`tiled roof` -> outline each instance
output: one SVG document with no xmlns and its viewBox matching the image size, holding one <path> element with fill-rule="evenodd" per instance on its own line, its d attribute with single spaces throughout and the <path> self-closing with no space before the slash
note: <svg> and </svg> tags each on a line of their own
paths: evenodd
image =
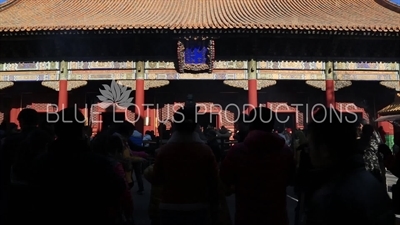
<svg viewBox="0 0 400 225">
<path fill-rule="evenodd" d="M 396 95 L 395 99 L 393 103 L 378 111 L 378 114 L 382 116 L 389 115 L 393 115 L 400 114 L 400 93 L 396 94 Z"/>
<path fill-rule="evenodd" d="M 400 32 L 400 8 L 386 0 L 9 0 L 9 2 L 0 7 L 0 32 L 32 31 L 45 30 L 86 30 L 109 29 L 169 29 L 173 30 L 180 29 L 289 29 L 312 30 L 362 31 L 383 32 Z"/>
</svg>

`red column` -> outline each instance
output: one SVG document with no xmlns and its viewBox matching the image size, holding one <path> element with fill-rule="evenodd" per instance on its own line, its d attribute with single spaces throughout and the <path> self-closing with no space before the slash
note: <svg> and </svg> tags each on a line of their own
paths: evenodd
<svg viewBox="0 0 400 225">
<path fill-rule="evenodd" d="M 327 107 L 331 107 L 336 108 L 335 95 L 335 93 L 334 80 L 326 80 L 326 105 Z"/>
<path fill-rule="evenodd" d="M 385 131 L 387 135 L 392 135 L 394 134 L 394 130 L 393 126 L 390 122 L 386 121 L 381 121 L 383 122 L 378 122 L 378 127 L 381 126 L 382 126 L 384 131 Z"/>
<path fill-rule="evenodd" d="M 18 114 L 19 116 L 20 108 L 11 108 L 10 113 L 10 121 L 8 122 L 17 124 L 18 128 L 19 127 Z"/>
<path fill-rule="evenodd" d="M 103 128 L 102 127 L 102 122 L 96 122 L 96 125 L 95 126 L 97 127 L 97 131 L 101 132 Z M 98 114 L 98 119 L 96 120 L 100 121 L 103 121 L 103 115 L 102 114 Z"/>
<path fill-rule="evenodd" d="M 59 88 L 58 109 L 61 110 L 62 110 L 68 107 L 68 88 L 67 90 L 68 85 L 68 81 L 66 80 L 60 80 L 59 83 Z"/>
<path fill-rule="evenodd" d="M 144 105 L 144 80 L 142 79 L 136 79 L 136 83 L 135 100 L 135 114 L 136 120 L 138 120 L 135 125 L 137 130 L 140 132 L 143 132 L 144 128 L 144 123 L 143 121 L 145 116 Z M 139 115 L 139 119 L 138 117 Z"/>
<path fill-rule="evenodd" d="M 251 109 L 258 107 L 257 87 L 257 80 L 255 79 L 249 79 L 248 82 L 248 104 L 252 105 L 249 107 L 248 111 L 249 113 Z"/>
</svg>

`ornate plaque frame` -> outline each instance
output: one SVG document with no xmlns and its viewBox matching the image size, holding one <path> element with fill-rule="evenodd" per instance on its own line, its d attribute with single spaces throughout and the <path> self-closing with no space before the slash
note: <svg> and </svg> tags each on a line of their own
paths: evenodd
<svg viewBox="0 0 400 225">
<path fill-rule="evenodd" d="M 212 73 L 214 64 L 215 56 L 215 41 L 207 37 L 191 37 L 189 38 L 184 38 L 184 40 L 178 40 L 177 45 L 178 67 L 179 73 L 184 73 L 185 71 L 194 72 L 202 72 L 207 71 L 208 73 Z M 196 40 L 203 41 L 208 41 L 207 45 L 206 58 L 206 63 L 194 64 L 190 63 L 186 63 L 185 52 L 186 48 L 184 43 L 188 43 L 190 41 L 198 41 Z"/>
</svg>

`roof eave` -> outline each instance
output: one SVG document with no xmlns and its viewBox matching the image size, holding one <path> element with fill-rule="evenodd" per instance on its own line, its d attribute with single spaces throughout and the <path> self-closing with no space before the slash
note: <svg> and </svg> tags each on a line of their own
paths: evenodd
<svg viewBox="0 0 400 225">
<path fill-rule="evenodd" d="M 400 114 L 400 110 L 396 110 L 387 112 L 387 111 L 383 109 L 379 111 L 378 110 L 378 114 L 381 116 L 397 115 L 398 115 Z"/>
<path fill-rule="evenodd" d="M 165 29 L 167 28 L 159 29 L 133 29 L 130 27 L 116 29 L 99 27 L 100 28 L 74 28 L 70 27 L 52 28 L 45 28 L 41 27 L 33 28 L 0 28 L 0 36 L 25 35 L 40 35 L 63 34 L 83 34 L 87 33 L 108 34 L 152 34 L 156 33 L 161 34 L 188 34 L 201 32 L 201 34 L 239 34 L 252 33 L 275 34 L 288 34 L 311 35 L 334 35 L 369 36 L 392 36 L 400 37 L 400 28 L 366 30 L 368 29 L 358 30 L 353 30 L 345 29 L 340 30 L 328 29 L 292 29 L 294 28 L 287 29 L 275 28 L 263 29 L 257 28 L 245 29 L 241 28 L 221 29 Z"/>
<path fill-rule="evenodd" d="M 9 0 L 1 4 L 0 5 L 0 11 L 4 10 L 14 5 L 19 1 L 21 0 Z"/>
<path fill-rule="evenodd" d="M 400 13 L 400 6 L 395 4 L 396 3 L 391 2 L 388 0 L 375 0 L 375 2 L 376 2 L 384 7 L 389 9 L 398 13 Z"/>
</svg>

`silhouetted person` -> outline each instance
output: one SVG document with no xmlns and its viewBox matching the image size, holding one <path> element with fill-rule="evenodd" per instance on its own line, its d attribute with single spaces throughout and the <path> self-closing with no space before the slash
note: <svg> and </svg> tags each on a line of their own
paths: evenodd
<svg viewBox="0 0 400 225">
<path fill-rule="evenodd" d="M 200 139 L 205 143 L 207 142 L 207 138 L 205 134 L 206 133 L 202 131 L 202 128 L 199 124 L 197 124 L 195 131 L 196 131 Z M 203 128 L 203 129 L 207 129 L 205 128 Z"/>
<path fill-rule="evenodd" d="M 14 123 L 9 123 L 6 130 L 6 136 L 11 136 L 18 133 L 19 132 L 18 127 L 18 125 Z"/>
<path fill-rule="evenodd" d="M 37 157 L 45 153 L 49 144 L 54 140 L 50 134 L 42 130 L 38 129 L 31 132 L 27 137 L 21 144 L 19 147 L 14 165 L 12 166 L 12 170 L 11 177 L 13 183 L 28 183 L 32 175 L 32 171 L 34 162 Z"/>
<path fill-rule="evenodd" d="M 92 139 L 93 131 L 91 126 L 86 126 L 85 129 L 85 135 L 88 141 L 90 142 Z"/>
<path fill-rule="evenodd" d="M 374 129 L 371 125 L 367 124 L 362 127 L 362 131 L 360 139 L 358 140 L 359 144 L 359 147 L 365 163 L 366 170 L 371 172 L 376 178 L 382 182 L 384 182 L 384 177 L 382 177 L 381 168 L 379 161 L 378 152 L 378 148 L 379 144 L 374 135 Z"/>
<path fill-rule="evenodd" d="M 2 123 L 0 125 L 0 141 L 6 136 L 7 124 L 7 122 L 3 119 Z"/>
<path fill-rule="evenodd" d="M 130 140 L 134 145 L 142 147 L 143 145 L 143 134 L 137 130 L 135 126 L 132 124 L 131 123 L 133 131 L 132 132 L 130 137 L 129 138 Z"/>
<path fill-rule="evenodd" d="M 221 146 L 217 139 L 217 133 L 213 130 L 209 130 L 206 134 L 207 139 L 207 144 L 212 150 L 216 159 L 217 163 L 220 163 L 222 158 L 222 153 Z"/>
<path fill-rule="evenodd" d="M 143 137 L 143 145 L 144 147 L 148 147 L 150 146 L 149 142 L 153 140 L 154 140 L 152 136 L 151 131 L 147 130 L 149 131 L 146 131 L 144 136 Z"/>
<path fill-rule="evenodd" d="M 117 131 L 121 136 L 124 142 L 128 144 L 126 147 L 128 148 L 128 153 L 126 150 L 124 154 L 125 158 L 132 158 L 132 165 L 133 171 L 135 175 L 138 186 L 138 190 L 137 193 L 139 194 L 143 194 L 144 190 L 144 186 L 142 174 L 142 162 L 145 160 L 138 160 L 135 157 L 147 158 L 148 157 L 147 153 L 144 152 L 145 148 L 136 144 L 132 141 L 132 134 L 133 134 L 135 130 L 135 126 L 131 123 L 127 121 L 126 121 L 120 125 L 118 131 Z M 128 182 L 132 187 L 134 184 L 133 179 L 128 178 Z M 142 143 L 143 142 L 142 138 L 140 133 L 140 137 Z M 127 172 L 127 176 L 129 176 L 129 172 Z M 130 174 L 132 173 L 131 171 Z"/>
<path fill-rule="evenodd" d="M 167 129 L 165 123 L 161 123 L 159 124 L 157 130 L 158 128 L 158 134 L 161 141 L 165 138 L 165 133 Z"/>
<path fill-rule="evenodd" d="M 152 130 L 150 131 L 150 135 L 152 139 L 152 140 L 156 140 L 155 132 Z"/>
<path fill-rule="evenodd" d="M 392 209 L 391 202 L 384 185 L 375 178 L 370 172 L 366 171 L 362 156 L 357 148 L 357 131 L 356 124 L 345 121 L 340 121 L 331 110 L 326 111 L 321 110 L 314 115 L 315 122 L 309 123 L 308 132 L 310 152 L 309 152 L 312 165 L 316 168 L 313 179 L 318 181 L 317 190 L 314 192 L 306 211 L 306 219 L 305 224 L 309 225 L 334 225 L 341 224 L 364 225 L 390 225 L 394 224 L 395 218 Z M 333 135 L 327 135 L 326 131 L 338 131 Z"/>
<path fill-rule="evenodd" d="M 6 180 L 2 180 L 7 184 L 11 183 L 10 182 L 10 176 L 11 166 L 14 164 L 17 152 L 17 150 L 22 142 L 26 139 L 30 132 L 37 129 L 38 123 L 38 113 L 33 109 L 23 109 L 18 116 L 18 120 L 20 124 L 21 129 L 21 133 L 15 134 L 5 138 L 1 147 L 1 153 L 2 179 L 4 178 Z"/>
<path fill-rule="evenodd" d="M 29 224 L 32 217 L 31 212 L 32 194 L 32 190 L 29 184 L 29 182 L 32 176 L 33 164 L 37 157 L 46 152 L 48 144 L 53 141 L 53 138 L 45 131 L 37 129 L 37 130 L 31 132 L 21 144 L 18 150 L 18 153 L 14 164 L 11 170 L 11 185 L 9 210 L 10 219 L 9 224 Z M 20 216 L 22 211 L 25 216 Z"/>
<path fill-rule="evenodd" d="M 284 126 L 278 126 L 277 131 L 277 132 L 279 135 L 280 136 L 284 139 L 286 144 L 289 146 L 291 145 L 292 140 L 290 134 L 289 134 Z"/>
<path fill-rule="evenodd" d="M 31 109 L 23 109 L 18 116 L 18 120 L 21 128 L 21 132 L 9 136 L 3 139 L 0 149 L 1 182 L 2 201 L 4 209 L 1 211 L 5 213 L 4 217 L 3 215 L 0 216 L 4 219 L 7 214 L 5 210 L 7 209 L 7 199 L 5 198 L 9 196 L 8 192 L 10 188 L 10 181 L 11 167 L 14 163 L 17 155 L 17 151 L 22 143 L 32 131 L 37 129 L 38 121 L 38 114 L 35 110 Z"/>
<path fill-rule="evenodd" d="M 54 128 L 54 124 L 52 123 L 46 122 L 48 121 L 44 121 L 39 124 L 39 129 L 40 129 L 46 132 L 51 136 L 52 136 L 53 139 L 55 139 Z"/>
<path fill-rule="evenodd" d="M 113 165 L 108 158 L 92 153 L 89 148 L 87 141 L 84 135 L 84 117 L 82 113 L 73 108 L 67 108 L 58 113 L 59 119 L 55 125 L 55 133 L 58 139 L 49 146 L 47 153 L 38 158 L 34 166 L 33 177 L 31 181 L 32 188 L 34 188 L 35 203 L 33 207 L 36 217 L 31 220 L 37 224 L 113 224 L 118 217 L 116 208 L 120 208 L 120 200 L 123 195 L 126 188 L 125 181 L 115 173 Z"/>
<path fill-rule="evenodd" d="M 242 114 L 237 120 L 236 125 L 235 123 L 236 128 L 236 132 L 234 135 L 234 139 L 238 141 L 239 142 L 243 142 L 247 135 L 249 131 L 248 127 L 248 123 L 249 119 L 247 116 L 248 115 Z"/>
<path fill-rule="evenodd" d="M 271 224 L 288 225 L 289 223 L 286 207 L 286 188 L 289 184 L 295 172 L 295 167 L 294 156 L 289 147 L 285 144 L 285 140 L 277 134 L 273 133 L 275 115 L 270 109 L 263 107 L 252 109 L 249 116 L 252 120 L 249 125 L 250 131 L 242 143 L 237 144 L 232 147 L 225 158 L 221 166 L 220 174 L 222 182 L 228 187 L 234 186 L 236 197 L 236 206 L 235 225 L 241 225 L 254 224 L 267 225 Z"/>
<path fill-rule="evenodd" d="M 119 135 L 114 134 L 109 136 L 107 133 L 102 133 L 96 138 L 91 142 L 92 148 L 93 151 L 102 155 L 108 158 L 114 167 L 114 171 L 125 181 L 126 185 L 125 189 L 124 194 L 121 199 L 121 207 L 120 211 L 121 216 L 120 220 L 121 222 L 126 221 L 126 222 L 133 221 L 133 202 L 132 195 L 125 173 L 126 167 L 130 166 L 126 164 L 131 164 L 131 162 L 123 159 L 123 152 L 125 147 L 122 140 Z"/>
<path fill-rule="evenodd" d="M 317 187 L 316 187 L 315 183 L 315 179 L 313 179 L 313 172 L 314 168 L 312 165 L 309 153 L 309 148 L 308 143 L 304 143 L 297 147 L 295 154 L 297 155 L 296 161 L 297 165 L 297 169 L 294 181 L 294 191 L 298 198 L 298 202 L 295 211 L 295 225 L 300 225 L 303 219 L 304 213 L 308 205 L 310 199 L 313 193 Z"/>
<path fill-rule="evenodd" d="M 157 155 L 154 167 L 154 175 L 151 181 L 153 185 L 162 186 L 160 209 L 160 219 L 162 225 L 206 225 L 210 224 L 209 217 L 210 210 L 213 216 L 218 208 L 218 175 L 217 164 L 214 156 L 210 148 L 199 138 L 199 134 L 195 131 L 197 125 L 195 121 L 196 113 L 194 108 L 190 104 L 188 109 L 181 109 L 174 116 L 174 127 L 175 131 L 167 143 L 161 147 Z"/>
</svg>

